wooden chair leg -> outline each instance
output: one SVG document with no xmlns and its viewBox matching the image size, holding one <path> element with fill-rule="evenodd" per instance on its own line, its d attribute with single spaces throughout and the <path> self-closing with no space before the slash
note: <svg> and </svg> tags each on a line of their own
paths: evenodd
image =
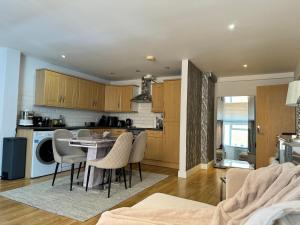
<svg viewBox="0 0 300 225">
<path fill-rule="evenodd" d="M 54 183 L 56 178 L 57 172 L 59 165 L 59 163 L 56 163 L 56 165 L 55 172 L 53 177 L 52 186 L 54 186 Z"/>
<path fill-rule="evenodd" d="M 142 174 L 141 167 L 141 163 L 140 162 L 138 163 L 139 169 L 140 180 L 142 181 Z"/>
<path fill-rule="evenodd" d="M 126 176 L 126 171 L 124 166 L 122 169 L 124 181 L 125 187 L 125 189 L 127 189 Z"/>
<path fill-rule="evenodd" d="M 70 187 L 70 191 L 72 191 L 73 179 L 74 172 L 74 168 L 75 164 L 73 163 L 71 167 L 71 176 Z"/>
<path fill-rule="evenodd" d="M 87 193 L 89 182 L 89 180 L 91 167 L 90 165 L 88 168 L 87 178 L 86 185 L 86 191 Z"/>
<path fill-rule="evenodd" d="M 130 174 L 129 181 L 129 188 L 131 188 L 132 176 L 132 163 L 130 163 L 130 172 L 129 176 Z"/>
<path fill-rule="evenodd" d="M 80 171 L 82 164 L 82 162 L 80 162 L 77 175 L 77 180 L 79 177 Z"/>
<path fill-rule="evenodd" d="M 109 176 L 108 180 L 109 184 L 108 189 L 108 198 L 110 198 L 111 182 L 112 174 L 112 169 L 109 169 Z"/>
</svg>

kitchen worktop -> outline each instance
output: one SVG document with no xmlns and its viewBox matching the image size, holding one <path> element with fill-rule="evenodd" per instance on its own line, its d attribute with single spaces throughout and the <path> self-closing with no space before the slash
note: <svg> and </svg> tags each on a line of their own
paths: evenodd
<svg viewBox="0 0 300 225">
<path fill-rule="evenodd" d="M 81 126 L 75 126 L 57 127 L 44 127 L 26 126 L 17 126 L 17 129 L 30 129 L 36 131 L 50 131 L 58 129 L 76 130 L 83 129 L 127 129 L 126 127 L 111 127 L 97 126 L 93 127 Z M 146 128 L 132 127 L 128 129 L 131 130 L 134 129 L 149 130 L 153 130 L 162 131 L 162 129 L 156 128 Z"/>
</svg>

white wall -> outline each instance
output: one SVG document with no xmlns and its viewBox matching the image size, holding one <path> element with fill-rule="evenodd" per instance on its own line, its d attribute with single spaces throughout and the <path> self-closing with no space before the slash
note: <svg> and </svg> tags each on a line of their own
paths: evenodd
<svg viewBox="0 0 300 225">
<path fill-rule="evenodd" d="M 188 95 L 187 97 L 188 89 L 188 67 L 189 61 L 188 59 L 184 59 L 183 61 L 182 59 L 182 66 L 181 73 L 182 71 L 181 91 L 181 95 L 180 116 L 180 132 L 179 153 L 179 166 L 178 177 L 185 178 L 187 177 L 186 166 L 186 139 L 187 119 L 187 101 Z"/>
<path fill-rule="evenodd" d="M 108 81 L 102 79 L 95 76 L 90 75 L 82 73 L 59 66 L 45 62 L 45 61 L 26 55 L 22 55 L 21 59 L 20 74 L 19 96 L 18 107 L 18 111 L 26 109 L 35 111 L 39 115 L 44 116 L 48 116 L 51 118 L 59 118 L 59 115 L 64 115 L 68 126 L 80 126 L 85 124 L 83 123 L 88 121 L 95 122 L 102 114 L 97 112 L 82 110 L 63 109 L 59 108 L 47 107 L 34 106 L 35 98 L 35 84 L 36 70 L 38 69 L 45 68 L 59 72 L 76 76 L 82 78 L 99 82 L 104 83 L 108 83 Z"/>
<path fill-rule="evenodd" d="M 21 55 L 19 51 L 12 49 L 4 48 L 0 48 L 0 174 L 2 174 L 2 166 L 3 144 L 3 137 L 15 137 L 16 121 L 17 113 L 18 91 L 19 78 L 20 58 Z"/>
<path fill-rule="evenodd" d="M 124 120 L 127 118 L 131 118 L 133 121 L 133 126 L 145 128 L 150 128 L 155 127 L 155 121 L 156 117 L 161 118 L 162 118 L 162 113 L 155 113 L 151 112 L 152 107 L 152 103 L 133 103 L 133 108 L 138 112 L 136 113 L 113 113 L 109 115 L 112 116 L 118 116 L 120 120 Z M 137 92 L 141 94 L 141 79 L 133 79 L 135 80 L 114 81 L 110 82 L 111 84 L 120 85 L 134 85 L 138 86 L 138 88 Z M 166 77 L 161 77 L 157 78 L 157 82 L 161 82 L 164 80 L 181 78 L 181 76 L 170 76 Z"/>
<path fill-rule="evenodd" d="M 216 85 L 215 95 L 216 97 L 225 96 L 256 96 L 256 86 L 260 86 L 282 84 L 288 83 L 294 79 L 294 73 L 290 72 L 288 73 L 265 74 L 254 75 L 242 76 L 238 76 L 218 78 Z"/>
</svg>

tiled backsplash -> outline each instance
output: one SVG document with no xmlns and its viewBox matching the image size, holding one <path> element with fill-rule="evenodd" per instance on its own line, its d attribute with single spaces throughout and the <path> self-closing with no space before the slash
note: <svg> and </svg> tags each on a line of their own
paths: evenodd
<svg viewBox="0 0 300 225">
<path fill-rule="evenodd" d="M 139 112 L 137 113 L 113 113 L 109 115 L 111 116 L 115 116 L 119 117 L 120 120 L 125 120 L 128 118 L 129 118 L 133 120 L 133 126 L 144 128 L 150 128 L 155 127 L 155 121 L 156 117 L 162 118 L 162 113 L 155 113 L 151 112 L 152 104 L 150 103 L 133 103 L 133 108 L 134 108 Z"/>
</svg>

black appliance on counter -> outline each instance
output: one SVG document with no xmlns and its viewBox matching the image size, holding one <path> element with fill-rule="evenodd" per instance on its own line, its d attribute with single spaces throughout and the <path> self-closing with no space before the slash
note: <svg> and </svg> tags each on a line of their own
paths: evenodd
<svg viewBox="0 0 300 225">
<path fill-rule="evenodd" d="M 119 120 L 118 123 L 117 127 L 126 127 L 126 124 L 125 120 Z"/>
<path fill-rule="evenodd" d="M 25 176 L 25 172 L 26 152 L 26 148 L 27 138 L 17 137 L 15 138 L 4 138 L 3 141 L 3 149 L 2 170 L 2 179 L 7 180 L 11 180 L 15 179 L 24 178 Z"/>
<path fill-rule="evenodd" d="M 128 128 L 132 126 L 133 124 L 133 120 L 129 118 L 127 118 L 126 121 L 126 127 L 128 127 Z"/>
<path fill-rule="evenodd" d="M 109 115 L 108 120 L 108 122 L 107 126 L 110 127 L 117 127 L 118 125 L 118 120 L 119 122 L 118 117 L 110 117 Z"/>
<path fill-rule="evenodd" d="M 42 127 L 43 125 L 43 117 L 39 116 L 34 116 L 32 117 L 33 125 L 33 126 L 38 127 Z"/>
<path fill-rule="evenodd" d="M 102 115 L 102 116 L 99 120 L 97 124 L 97 126 L 103 126 L 101 127 L 107 126 L 107 117 L 104 115 Z"/>
</svg>

